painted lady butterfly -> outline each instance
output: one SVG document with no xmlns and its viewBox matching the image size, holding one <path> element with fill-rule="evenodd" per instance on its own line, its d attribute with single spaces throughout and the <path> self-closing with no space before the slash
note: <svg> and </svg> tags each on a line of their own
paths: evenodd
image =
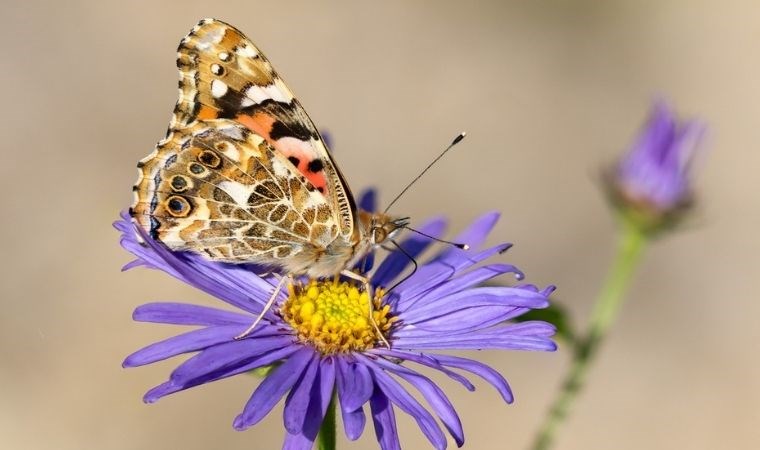
<svg viewBox="0 0 760 450">
<path fill-rule="evenodd" d="M 312 278 L 329 277 L 341 274 L 358 280 L 369 286 L 365 278 L 348 270 L 370 251 L 406 225 L 406 221 L 358 209 L 349 188 L 316 128 L 300 104 L 258 48 L 236 28 L 215 19 L 202 19 L 179 44 L 177 63 L 180 72 L 179 97 L 166 137 L 158 143 L 153 153 L 139 162 L 139 179 L 134 188 L 135 202 L 130 211 L 137 223 L 153 238 L 161 241 L 171 249 L 196 252 L 214 260 L 235 263 L 255 263 L 275 268 L 288 275 L 306 275 Z M 284 276 L 270 301 L 270 306 L 285 281 Z"/>
</svg>

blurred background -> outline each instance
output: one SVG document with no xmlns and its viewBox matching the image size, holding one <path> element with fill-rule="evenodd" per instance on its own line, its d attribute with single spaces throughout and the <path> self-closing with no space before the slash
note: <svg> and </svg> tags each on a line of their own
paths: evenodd
<svg viewBox="0 0 760 450">
<path fill-rule="evenodd" d="M 696 174 L 699 208 L 687 228 L 650 247 L 619 321 L 590 374 L 588 386 L 559 435 L 558 449 L 750 449 L 760 444 L 760 360 L 758 356 L 760 302 L 756 290 L 760 260 L 758 180 L 760 165 L 760 3 L 753 1 L 630 1 L 366 2 L 215 1 L 149 2 L 3 0 L 2 50 L 2 189 L 5 194 L 0 332 L 0 446 L 5 449 L 280 449 L 283 431 L 280 408 L 254 429 L 238 433 L 230 426 L 258 381 L 252 377 L 237 377 L 174 395 L 149 406 L 140 401 L 144 391 L 166 379 L 177 360 L 124 371 L 120 361 L 134 350 L 181 330 L 175 327 L 132 323 L 131 310 L 151 300 L 178 300 L 211 305 L 222 304 L 156 271 L 119 271 L 129 259 L 110 223 L 130 204 L 136 164 L 164 134 L 176 97 L 175 48 L 199 18 L 213 16 L 234 24 L 263 49 L 319 125 L 333 134 L 336 158 L 355 192 L 376 185 L 386 202 L 462 129 L 469 137 L 423 178 L 395 209 L 418 220 L 444 212 L 457 230 L 483 211 L 498 209 L 504 214 L 491 239 L 517 244 L 503 259 L 524 268 L 531 283 L 559 285 L 555 299 L 569 306 L 576 324 L 583 325 L 612 254 L 615 227 L 599 189 L 599 171 L 629 145 L 656 94 L 666 96 L 685 117 L 698 117 L 711 124 L 711 148 Z M 568 365 L 569 351 L 552 354 L 495 352 L 469 353 L 497 367 L 511 382 L 517 401 L 509 407 L 484 383 L 472 394 L 450 380 L 440 380 L 462 416 L 469 449 L 526 449 Z M 398 411 L 403 448 L 430 448 L 412 420 Z M 360 442 L 349 445 L 342 435 L 338 448 L 377 449 L 370 424 Z"/>
</svg>

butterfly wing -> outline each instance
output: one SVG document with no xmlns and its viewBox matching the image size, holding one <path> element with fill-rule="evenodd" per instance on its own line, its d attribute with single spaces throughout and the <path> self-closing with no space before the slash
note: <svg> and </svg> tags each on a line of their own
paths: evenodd
<svg viewBox="0 0 760 450">
<path fill-rule="evenodd" d="M 315 126 L 291 91 L 277 74 L 268 60 L 257 47 L 236 28 L 215 19 L 202 19 L 180 43 L 177 62 L 180 73 L 179 97 L 170 126 L 170 132 L 188 126 L 199 120 L 226 118 L 239 122 L 266 140 L 274 149 L 291 162 L 304 177 L 324 195 L 331 207 L 342 236 L 349 242 L 353 236 L 357 214 L 354 199 L 339 169 L 330 156 L 326 146 Z"/>
<path fill-rule="evenodd" d="M 140 177 L 135 187 L 135 201 L 131 213 L 142 228 L 174 250 L 188 250 L 203 254 L 215 260 L 231 262 L 250 262 L 286 267 L 293 271 L 300 270 L 292 264 L 306 247 L 325 247 L 339 235 L 339 228 L 327 201 L 295 166 L 263 138 L 240 123 L 226 119 L 196 120 L 193 125 L 170 134 L 153 153 L 139 163 Z"/>
</svg>

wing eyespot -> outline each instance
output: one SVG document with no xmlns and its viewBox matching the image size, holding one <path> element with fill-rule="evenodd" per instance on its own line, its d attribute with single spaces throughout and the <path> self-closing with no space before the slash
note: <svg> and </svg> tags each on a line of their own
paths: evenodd
<svg viewBox="0 0 760 450">
<path fill-rule="evenodd" d="M 192 206 L 189 200 L 184 197 L 177 195 L 172 196 L 168 197 L 165 203 L 167 211 L 174 217 L 181 218 L 187 217 L 192 211 Z"/>
<path fill-rule="evenodd" d="M 197 158 L 200 163 L 209 168 L 214 169 L 219 168 L 222 164 L 222 160 L 218 154 L 210 150 L 204 150 L 200 152 Z"/>
</svg>

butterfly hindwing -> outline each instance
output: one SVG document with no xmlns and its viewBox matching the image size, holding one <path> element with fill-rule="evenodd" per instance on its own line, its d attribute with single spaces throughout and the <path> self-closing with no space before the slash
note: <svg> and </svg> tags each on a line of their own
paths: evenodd
<svg viewBox="0 0 760 450">
<path fill-rule="evenodd" d="M 339 226 L 340 234 L 346 238 L 353 235 L 356 216 L 355 201 L 337 166 L 332 159 L 318 131 L 300 104 L 259 49 L 237 29 L 223 22 L 213 19 L 205 19 L 200 21 L 180 43 L 177 62 L 180 73 L 179 98 L 170 126 L 169 134 L 199 121 L 224 118 L 236 121 L 262 137 L 325 197 Z"/>
<path fill-rule="evenodd" d="M 226 119 L 196 120 L 193 125 L 172 133 L 159 145 L 154 153 L 139 163 L 140 178 L 135 188 L 136 200 L 131 213 L 145 230 L 174 250 L 189 250 L 206 255 L 216 260 L 232 262 L 256 262 L 262 264 L 277 264 L 278 260 L 296 257 L 307 244 L 327 245 L 338 236 L 339 228 L 326 199 L 288 160 L 261 136 L 239 123 Z"/>
</svg>

